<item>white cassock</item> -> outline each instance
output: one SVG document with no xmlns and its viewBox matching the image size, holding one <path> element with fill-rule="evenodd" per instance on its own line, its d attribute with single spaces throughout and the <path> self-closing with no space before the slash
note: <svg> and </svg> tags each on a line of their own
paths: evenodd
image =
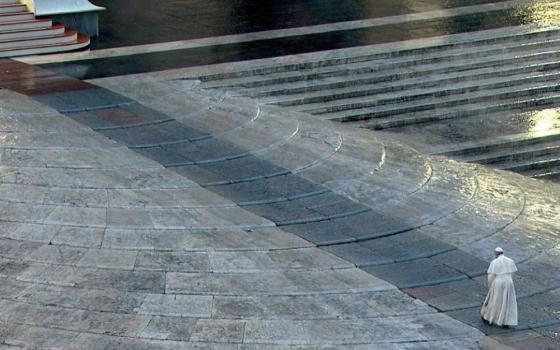
<svg viewBox="0 0 560 350">
<path fill-rule="evenodd" d="M 512 259 L 508 258 L 502 254 L 491 262 L 488 271 L 488 282 L 489 290 L 481 310 L 482 317 L 491 324 L 502 326 L 516 326 L 518 322 L 516 295 L 512 278 L 512 274 L 517 271 L 516 265 Z"/>
</svg>

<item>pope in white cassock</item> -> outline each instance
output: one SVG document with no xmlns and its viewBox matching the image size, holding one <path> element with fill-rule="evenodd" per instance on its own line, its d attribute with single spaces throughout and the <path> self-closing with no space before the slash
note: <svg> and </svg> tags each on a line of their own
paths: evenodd
<svg viewBox="0 0 560 350">
<path fill-rule="evenodd" d="M 503 254 L 503 249 L 498 246 L 495 250 L 496 257 L 491 263 L 488 269 L 488 282 L 489 290 L 481 310 L 481 314 L 484 321 L 491 325 L 504 326 L 516 326 L 518 322 L 516 295 L 512 278 L 512 274 L 517 271 L 514 261 Z"/>
</svg>

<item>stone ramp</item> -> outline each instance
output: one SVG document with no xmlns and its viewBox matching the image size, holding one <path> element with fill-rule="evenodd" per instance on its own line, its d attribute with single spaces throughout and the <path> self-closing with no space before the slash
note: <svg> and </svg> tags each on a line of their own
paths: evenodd
<svg viewBox="0 0 560 350">
<path fill-rule="evenodd" d="M 284 119 L 247 101 L 231 105 L 227 97 L 182 91 L 180 82 L 137 81 L 129 86 L 146 97 L 159 88 L 168 90 L 152 106 L 99 87 L 5 60 L 0 93 L 2 106 L 2 157 L 0 261 L 0 347 L 7 349 L 113 349 L 124 348 L 147 349 L 372 349 L 475 348 L 482 333 L 443 314 L 347 261 L 284 229 L 296 223 L 277 225 L 249 208 L 267 204 L 276 205 L 317 197 L 322 203 L 309 202 L 310 214 L 301 218 L 319 222 L 334 216 L 332 204 L 345 208 L 339 216 L 357 215 L 355 205 L 363 212 L 372 210 L 320 184 L 291 173 L 315 168 L 334 158 L 382 168 L 384 146 L 363 139 L 361 147 L 374 146 L 374 161 L 338 155 L 343 150 L 340 131 L 295 117 Z M 279 178 L 283 183 L 269 183 L 264 196 L 257 186 L 239 205 L 236 201 L 243 191 L 235 190 L 233 200 L 217 194 L 216 188 Z M 231 180 L 220 181 L 215 165 L 246 158 L 252 162 L 226 168 Z M 410 175 L 422 184 L 424 171 L 413 170 Z M 174 149 L 172 164 L 159 157 Z M 277 163 L 270 162 L 264 155 L 275 155 Z M 161 153 L 145 153 L 153 148 L 161 148 Z M 216 174 L 202 183 L 204 174 Z M 412 192 L 419 186 L 415 183 L 409 184 Z M 281 167 L 286 174 L 274 176 Z"/>
</svg>

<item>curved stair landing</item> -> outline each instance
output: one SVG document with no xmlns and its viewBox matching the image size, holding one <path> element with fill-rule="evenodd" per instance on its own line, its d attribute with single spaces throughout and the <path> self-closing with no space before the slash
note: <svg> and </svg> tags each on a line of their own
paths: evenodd
<svg viewBox="0 0 560 350">
<path fill-rule="evenodd" d="M 88 47 L 90 43 L 89 36 L 78 34 L 76 30 L 66 28 L 62 25 L 58 24 L 53 24 L 52 20 L 47 18 L 35 18 L 35 15 L 27 10 L 26 6 L 17 1 L 11 0 L 0 0 L 0 57 L 9 57 L 71 51 Z"/>
</svg>

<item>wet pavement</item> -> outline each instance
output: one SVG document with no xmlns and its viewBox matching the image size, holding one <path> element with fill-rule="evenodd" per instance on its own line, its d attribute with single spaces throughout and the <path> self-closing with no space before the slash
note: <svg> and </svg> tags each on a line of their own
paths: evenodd
<svg viewBox="0 0 560 350">
<path fill-rule="evenodd" d="M 213 349 L 321 349 L 478 349 L 491 339 L 524 350 L 510 335 L 518 332 L 531 333 L 531 349 L 538 344 L 558 344 L 557 305 L 549 303 L 560 287 L 560 279 L 555 272 L 558 261 L 558 187 L 510 173 L 498 173 L 486 168 L 423 155 L 378 133 L 324 121 L 312 115 L 258 103 L 253 99 L 234 97 L 215 89 L 202 89 L 188 74 L 224 74 L 222 67 L 103 79 L 85 82 L 8 60 L 0 62 L 5 73 L 0 80 L 4 140 L 2 161 L 0 255 L 2 345 L 42 348 L 89 349 L 123 348 L 160 349 L 208 348 Z M 520 326 L 509 330 L 488 327 L 477 316 L 486 289 L 484 271 L 496 243 L 518 262 L 517 286 L 520 309 Z"/>
<path fill-rule="evenodd" d="M 314 25 L 370 18 L 384 17 L 496 2 L 500 1 L 480 0 L 469 1 L 461 0 L 440 0 L 406 1 L 346 0 L 325 2 L 320 0 L 284 1 L 279 0 L 260 2 L 243 0 L 234 2 L 228 1 L 172 0 L 163 2 L 123 0 L 118 2 L 102 0 L 95 0 L 94 4 L 108 8 L 100 17 L 100 36 L 93 42 L 93 48 L 106 48 L 199 38 Z M 434 30 L 444 30 L 442 25 Z"/>
<path fill-rule="evenodd" d="M 560 190 L 559 185 L 475 164 L 498 159 L 526 167 L 527 156 L 538 158 L 537 171 L 545 162 L 554 170 L 558 145 L 558 28 L 531 25 L 536 22 L 554 20 L 555 2 L 545 3 L 539 10 L 532 6 L 478 13 L 445 13 L 443 17 L 349 29 L 195 48 L 49 65 L 54 71 L 9 60 L 0 60 L 0 134 L 2 142 L 0 204 L 0 348 L 133 349 L 299 350 L 336 349 L 495 349 L 496 344 L 514 349 L 546 350 L 560 348 L 558 249 Z M 496 244 L 502 246 L 520 267 L 515 282 L 519 299 L 520 325 L 512 329 L 489 327 L 480 321 L 479 308 L 486 292 L 485 270 Z M 240 1 L 246 21 L 230 27 L 209 26 L 191 35 L 273 28 L 283 24 L 257 17 L 256 8 Z M 356 6 L 338 13 L 333 4 L 321 18 L 299 16 L 287 26 L 361 18 Z M 320 4 L 305 1 L 302 6 L 271 5 L 270 13 L 286 14 Z M 395 3 L 378 14 L 407 14 L 414 9 Z M 301 50 L 310 41 L 316 42 L 308 54 Z M 86 81 L 70 77 L 109 77 Z M 431 3 L 420 3 L 421 8 L 433 10 Z M 129 77 L 123 73 L 150 71 Z"/>
<path fill-rule="evenodd" d="M 89 60 L 85 58 L 75 62 L 46 64 L 45 67 L 63 74 L 82 79 L 88 79 L 193 66 L 240 61 L 350 47 L 432 37 L 443 35 L 484 30 L 540 22 L 544 19 L 533 14 L 533 5 L 522 5 L 506 10 L 485 10 L 479 13 L 452 16 L 447 18 L 407 21 L 396 24 L 349 30 L 343 30 L 318 34 L 305 34 L 305 26 L 317 23 L 335 23 L 328 20 L 329 16 L 322 17 L 325 21 L 318 22 L 311 20 L 296 24 L 303 25 L 301 35 L 274 39 L 224 45 L 215 45 L 201 48 L 149 53 Z M 107 23 L 106 34 L 102 34 L 94 48 L 105 48 L 126 45 L 133 45 L 239 33 L 244 33 L 277 28 L 272 20 L 269 27 L 261 27 L 249 19 L 245 20 L 242 12 L 230 22 L 240 25 L 238 29 L 222 28 L 216 28 L 211 24 L 199 24 L 196 28 L 203 28 L 207 32 L 190 31 L 185 19 L 179 15 L 162 14 L 163 17 L 171 16 L 170 24 L 160 25 L 156 27 L 173 31 L 175 36 L 158 35 L 159 31 L 150 29 L 150 35 L 139 29 L 127 29 L 127 23 Z M 454 2 L 444 6 L 426 3 L 425 6 L 405 6 L 398 3 L 385 9 L 382 5 L 378 16 L 390 14 L 395 15 L 420 12 L 428 8 L 438 9 L 457 6 L 476 5 L 472 3 Z M 346 19 L 375 18 L 376 12 L 356 10 L 355 14 Z M 150 24 L 134 17 L 131 25 L 140 25 L 144 28 L 152 28 Z M 556 3 L 546 5 L 542 11 L 557 11 L 560 5 Z M 323 11 L 344 16 L 345 12 L 326 6 Z M 280 7 L 283 16 L 290 16 L 290 10 L 296 10 L 291 6 Z M 109 13 L 121 14 L 122 12 L 118 7 Z M 284 23 L 281 28 L 291 27 L 291 22 Z M 258 7 L 251 7 L 256 15 Z M 353 7 L 345 7 L 349 12 Z M 376 5 L 368 5 L 377 9 Z"/>
</svg>

